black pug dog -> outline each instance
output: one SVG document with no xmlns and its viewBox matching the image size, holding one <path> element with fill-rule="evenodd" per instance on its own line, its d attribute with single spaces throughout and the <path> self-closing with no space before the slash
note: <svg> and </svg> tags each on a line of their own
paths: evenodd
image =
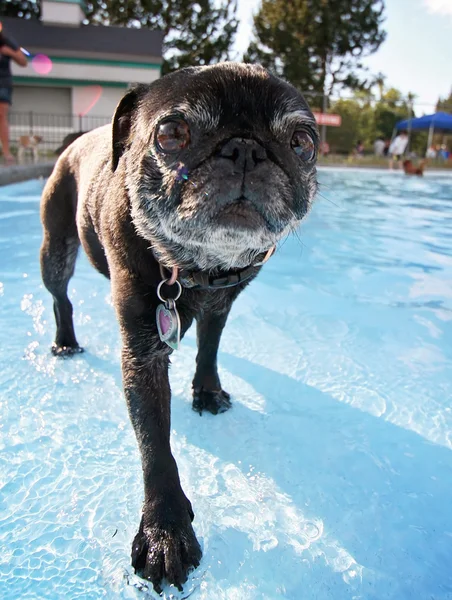
<svg viewBox="0 0 452 600">
<path fill-rule="evenodd" d="M 234 299 L 256 275 L 280 239 L 295 229 L 308 211 L 317 191 L 316 168 L 318 134 L 312 113 L 298 90 L 258 65 L 227 63 L 212 66 L 187 68 L 128 91 L 118 105 L 111 125 L 101 127 L 78 138 L 61 155 L 43 192 L 41 216 L 44 228 L 41 262 L 43 282 L 53 297 L 57 332 L 52 349 L 55 355 L 64 356 L 82 351 L 75 336 L 67 287 L 74 270 L 77 252 L 81 243 L 94 267 L 111 280 L 112 297 L 122 335 L 122 368 L 125 396 L 141 454 L 144 483 L 144 503 L 140 527 L 132 546 L 132 564 L 137 572 L 151 581 L 158 592 L 164 579 L 180 589 L 190 569 L 199 565 L 201 550 L 192 527 L 193 509 L 182 489 L 170 445 L 170 388 L 168 374 L 171 353 L 196 318 L 198 347 L 193 385 L 193 409 L 218 414 L 231 407 L 229 394 L 222 389 L 217 370 L 217 354 L 221 335 Z"/>
</svg>

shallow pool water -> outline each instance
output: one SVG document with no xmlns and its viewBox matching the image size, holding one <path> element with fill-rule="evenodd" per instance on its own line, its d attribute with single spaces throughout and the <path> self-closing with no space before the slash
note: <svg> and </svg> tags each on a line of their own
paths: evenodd
<svg viewBox="0 0 452 600">
<path fill-rule="evenodd" d="M 167 586 L 163 597 L 211 600 L 314 600 L 451 599 L 452 593 L 452 176 L 431 174 L 420 179 L 379 171 L 320 170 L 321 194 L 298 236 L 288 239 L 234 306 L 222 341 L 220 363 L 224 388 L 233 394 L 234 409 L 217 417 L 192 413 L 190 388 L 196 350 L 194 331 L 190 331 L 172 362 L 172 442 L 184 487 L 196 512 L 194 527 L 204 551 L 201 566 L 192 574 L 182 594 Z M 81 255 L 70 287 L 78 338 L 87 353 L 64 362 L 49 355 L 54 329 L 50 297 L 40 282 L 38 253 L 41 237 L 38 200 L 44 182 L 34 181 L 0 188 L 0 599 L 144 599 L 156 596 L 130 568 L 130 546 L 139 522 L 142 488 L 139 456 L 122 393 L 119 361 L 120 339 L 109 296 L 109 285 Z"/>
</svg>

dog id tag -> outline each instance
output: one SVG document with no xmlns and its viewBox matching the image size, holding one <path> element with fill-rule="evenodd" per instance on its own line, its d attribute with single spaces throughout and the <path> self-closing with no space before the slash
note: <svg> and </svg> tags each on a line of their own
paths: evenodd
<svg viewBox="0 0 452 600">
<path fill-rule="evenodd" d="M 171 300 L 166 300 L 165 304 L 158 305 L 156 312 L 156 321 L 160 339 L 173 349 L 178 350 L 180 346 L 180 335 L 181 327 L 180 318 L 174 300 L 170 299 Z"/>
</svg>

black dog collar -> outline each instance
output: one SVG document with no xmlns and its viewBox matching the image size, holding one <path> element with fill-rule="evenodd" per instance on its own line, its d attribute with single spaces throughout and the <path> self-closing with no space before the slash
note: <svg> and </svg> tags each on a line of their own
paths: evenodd
<svg viewBox="0 0 452 600">
<path fill-rule="evenodd" d="M 162 278 L 167 280 L 168 286 L 178 280 L 183 287 L 191 289 L 222 289 L 236 286 L 248 280 L 256 273 L 256 269 L 264 264 L 274 253 L 276 247 L 272 247 L 255 263 L 242 269 L 225 271 L 220 271 L 214 274 L 203 271 L 198 271 L 192 272 L 183 270 L 179 271 L 177 267 L 173 267 L 171 277 L 167 278 L 165 274 L 165 269 L 170 270 L 160 265 L 160 269 Z"/>
</svg>

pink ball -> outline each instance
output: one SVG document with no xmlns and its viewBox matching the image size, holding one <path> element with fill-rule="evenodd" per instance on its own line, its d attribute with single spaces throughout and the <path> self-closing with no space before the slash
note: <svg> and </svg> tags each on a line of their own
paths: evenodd
<svg viewBox="0 0 452 600">
<path fill-rule="evenodd" d="M 47 56 L 42 54 L 38 54 L 33 57 L 31 62 L 32 66 L 36 73 L 43 75 L 47 75 L 52 70 L 53 66 L 51 59 Z"/>
</svg>

